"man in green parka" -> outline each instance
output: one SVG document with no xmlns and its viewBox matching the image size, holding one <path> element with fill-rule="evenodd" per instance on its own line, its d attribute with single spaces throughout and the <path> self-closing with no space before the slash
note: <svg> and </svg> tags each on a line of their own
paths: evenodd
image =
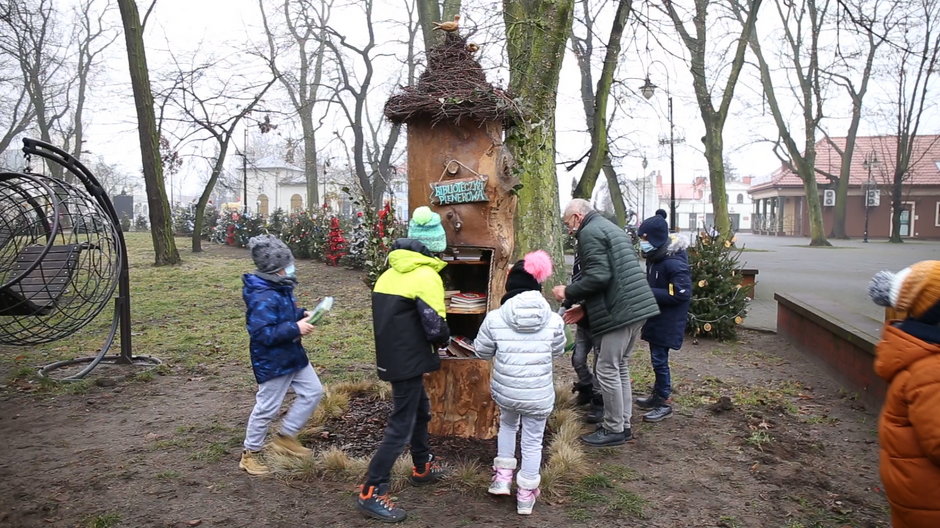
<svg viewBox="0 0 940 528">
<path fill-rule="evenodd" d="M 631 242 L 625 231 L 597 213 L 585 199 L 573 199 L 565 209 L 563 220 L 569 230 L 578 240 L 577 258 L 581 266 L 581 275 L 569 285 L 557 285 L 552 292 L 559 301 L 568 300 L 573 306 L 562 316 L 567 323 L 575 323 L 586 317 L 592 336 L 599 345 L 596 361 L 595 374 L 604 402 L 603 421 L 596 431 L 581 438 L 586 445 L 597 447 L 620 445 L 631 439 L 632 393 L 628 357 L 640 335 L 644 322 L 660 312 Z"/>
</svg>

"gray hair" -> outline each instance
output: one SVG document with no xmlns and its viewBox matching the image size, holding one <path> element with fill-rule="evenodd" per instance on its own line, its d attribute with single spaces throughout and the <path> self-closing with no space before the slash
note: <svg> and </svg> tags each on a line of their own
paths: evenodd
<svg viewBox="0 0 940 528">
<path fill-rule="evenodd" d="M 576 198 L 570 201 L 566 207 L 564 212 L 564 216 L 567 216 L 571 214 L 580 214 L 585 215 L 595 209 L 589 204 L 591 203 L 584 199 Z"/>
</svg>

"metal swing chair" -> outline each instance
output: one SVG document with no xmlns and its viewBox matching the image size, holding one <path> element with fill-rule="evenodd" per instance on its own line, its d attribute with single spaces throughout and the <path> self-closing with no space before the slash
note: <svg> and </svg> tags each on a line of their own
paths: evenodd
<svg viewBox="0 0 940 528">
<path fill-rule="evenodd" d="M 40 368 L 39 374 L 47 377 L 52 370 L 67 366 L 88 363 L 76 373 L 59 379 L 65 381 L 80 380 L 102 362 L 131 365 L 157 365 L 160 360 L 147 356 L 133 356 L 131 350 L 129 279 L 127 250 L 117 214 L 109 198 L 91 172 L 75 158 L 58 148 L 38 140 L 24 139 L 23 151 L 26 157 L 26 168 L 23 173 L 0 172 L 0 344 L 19 346 L 42 344 L 69 337 L 89 323 L 114 299 L 114 314 L 109 332 L 102 347 L 95 356 L 56 362 Z M 73 174 L 81 186 L 54 177 L 32 172 L 30 161 L 33 154 Z M 121 346 L 120 355 L 106 356 L 119 329 Z"/>
</svg>

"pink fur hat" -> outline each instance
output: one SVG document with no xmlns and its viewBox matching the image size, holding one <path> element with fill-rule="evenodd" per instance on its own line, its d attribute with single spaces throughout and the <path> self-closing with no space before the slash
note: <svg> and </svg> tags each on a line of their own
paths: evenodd
<svg viewBox="0 0 940 528">
<path fill-rule="evenodd" d="M 510 298 L 525 291 L 541 291 L 541 284 L 552 274 L 553 268 L 550 256 L 544 250 L 537 250 L 527 254 L 510 269 L 506 283 L 506 295 L 502 298 L 503 303 Z"/>
</svg>

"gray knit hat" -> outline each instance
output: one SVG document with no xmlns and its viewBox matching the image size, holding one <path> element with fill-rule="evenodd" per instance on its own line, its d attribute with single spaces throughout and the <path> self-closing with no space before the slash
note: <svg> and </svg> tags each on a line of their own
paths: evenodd
<svg viewBox="0 0 940 528">
<path fill-rule="evenodd" d="M 252 258 L 258 271 L 265 273 L 274 273 L 294 263 L 294 258 L 291 251 L 287 245 L 273 235 L 263 234 L 251 238 L 248 242 L 248 247 L 251 252 Z"/>
</svg>

